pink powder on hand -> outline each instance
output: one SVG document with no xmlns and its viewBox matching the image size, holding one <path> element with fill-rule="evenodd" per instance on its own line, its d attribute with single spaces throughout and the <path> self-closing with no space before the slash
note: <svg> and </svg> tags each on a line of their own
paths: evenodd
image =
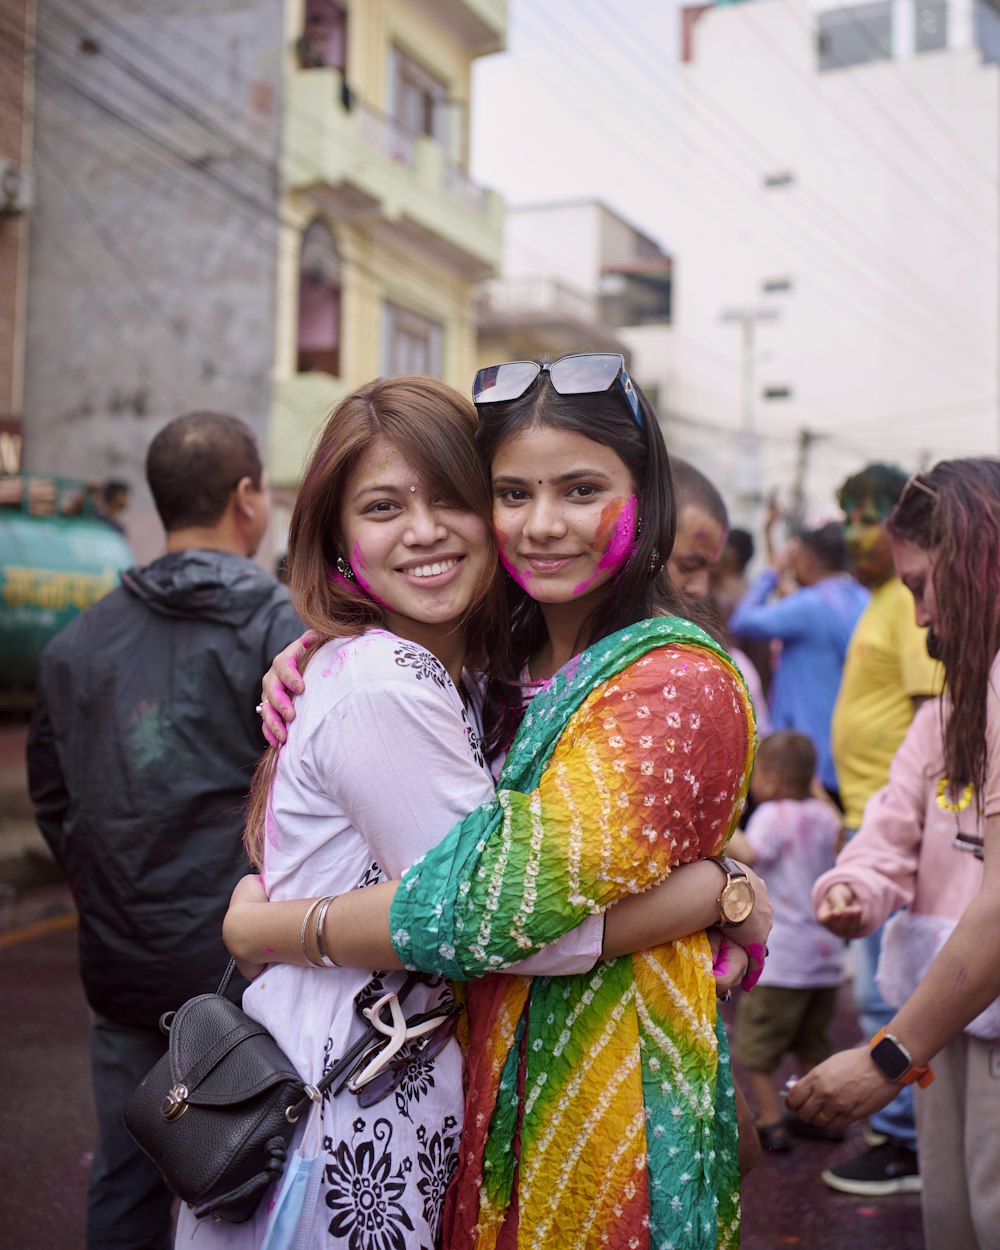
<svg viewBox="0 0 1000 1250">
<path fill-rule="evenodd" d="M 748 970 L 741 982 L 741 988 L 745 991 L 751 990 L 757 983 L 763 971 L 766 951 L 762 943 L 751 943 L 744 948 L 750 958 L 756 966 Z"/>
</svg>

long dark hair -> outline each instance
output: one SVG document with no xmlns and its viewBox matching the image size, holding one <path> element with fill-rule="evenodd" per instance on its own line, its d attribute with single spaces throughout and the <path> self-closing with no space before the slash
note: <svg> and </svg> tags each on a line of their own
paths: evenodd
<svg viewBox="0 0 1000 1250">
<path fill-rule="evenodd" d="M 1000 459 L 971 458 L 939 462 L 931 472 L 922 475 L 905 490 L 886 524 L 891 535 L 935 554 L 932 576 L 938 621 L 933 650 L 943 663 L 952 709 L 944 728 L 945 771 L 951 786 L 974 785 L 980 812 L 988 765 L 986 733 L 987 697 L 990 669 L 1000 647 Z"/>
<path fill-rule="evenodd" d="M 470 668 L 485 669 L 488 659 L 507 640 L 506 613 L 493 532 L 491 490 L 474 440 L 478 424 L 473 404 L 446 384 L 423 376 L 396 376 L 377 380 L 345 397 L 329 417 L 310 460 L 296 500 L 290 524 L 288 551 L 292 599 L 303 623 L 327 637 L 352 636 L 385 623 L 385 610 L 352 583 L 333 575 L 340 550 L 341 512 L 346 480 L 373 439 L 385 437 L 433 490 L 484 520 L 489 554 L 482 582 L 465 622 L 468 643 L 467 662 Z M 267 804 L 277 762 L 277 750 L 272 747 L 264 754 L 253 778 L 245 837 L 248 857 L 259 866 L 262 859 Z"/>
<path fill-rule="evenodd" d="M 639 386 L 635 388 L 645 421 L 640 428 L 617 389 L 597 394 L 559 395 L 544 371 L 526 395 L 516 400 L 485 406 L 476 441 L 489 471 L 499 450 L 514 436 L 532 426 L 557 428 L 577 433 L 614 451 L 627 467 L 635 485 L 642 525 L 634 550 L 583 627 L 575 643 L 578 651 L 637 621 L 656 616 L 680 614 L 695 618 L 699 610 L 677 592 L 665 567 L 676 536 L 676 508 L 670 460 L 654 410 Z M 526 663 L 547 637 L 541 606 L 509 579 L 506 592 L 511 625 L 509 644 L 493 656 L 487 694 L 487 717 L 494 727 L 487 740 L 490 749 L 509 745 L 521 716 L 519 684 Z"/>
</svg>

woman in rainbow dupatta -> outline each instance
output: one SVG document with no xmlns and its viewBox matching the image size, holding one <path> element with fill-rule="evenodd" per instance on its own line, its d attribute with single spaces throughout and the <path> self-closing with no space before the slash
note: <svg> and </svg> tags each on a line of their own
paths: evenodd
<svg viewBox="0 0 1000 1250">
<path fill-rule="evenodd" d="M 754 753 L 753 713 L 742 679 L 720 646 L 686 619 L 663 566 L 674 539 L 674 512 L 668 458 L 654 414 L 628 377 L 620 356 L 567 356 L 545 368 L 526 361 L 479 371 L 474 396 L 481 416 L 480 443 L 493 478 L 495 527 L 511 585 L 511 648 L 496 659 L 486 702 L 501 711 L 491 746 L 510 745 L 495 801 L 475 811 L 396 883 L 340 896 L 325 916 L 324 945 L 338 963 L 387 966 L 371 945 L 373 906 L 389 891 L 393 948 L 402 964 L 467 981 L 468 1024 L 467 1101 L 458 1173 L 449 1191 L 443 1243 L 448 1249 L 690 1247 L 708 1250 L 739 1245 L 739 1170 L 734 1096 L 725 1031 L 718 1016 L 712 954 L 704 929 L 720 914 L 710 903 L 679 939 L 663 946 L 652 921 L 621 936 L 612 919 L 647 916 L 654 890 L 675 868 L 721 852 L 741 811 Z M 588 973 L 554 978 L 496 974 L 609 907 L 603 960 Z M 295 959 L 296 911 L 283 946 L 275 930 L 266 932 L 270 957 Z M 525 713 L 521 691 L 538 690 Z M 719 891 L 719 871 L 705 866 Z"/>
<path fill-rule="evenodd" d="M 580 357 L 570 357 L 578 373 L 505 366 L 480 372 L 474 394 L 481 417 L 480 438 L 494 484 L 494 521 L 506 570 L 527 595 L 515 597 L 509 673 L 552 680 L 534 697 L 506 757 L 495 804 L 479 809 L 405 874 L 390 912 L 394 947 L 404 963 L 459 980 L 476 978 L 525 958 L 592 914 L 661 881 L 679 864 L 721 852 L 740 814 L 753 758 L 754 719 L 742 678 L 720 647 L 690 621 L 655 613 L 674 596 L 648 575 L 672 544 L 669 473 L 652 412 L 643 408 L 622 368 L 581 394 Z M 466 1128 L 445 1219 L 445 1246 L 490 1250 L 494 1246 L 720 1247 L 738 1244 L 739 1184 L 735 1115 L 725 1032 L 717 1013 L 708 938 L 699 933 L 572 977 L 487 977 L 469 984 Z M 618 568 L 606 553 L 618 548 L 626 557 Z"/>
</svg>

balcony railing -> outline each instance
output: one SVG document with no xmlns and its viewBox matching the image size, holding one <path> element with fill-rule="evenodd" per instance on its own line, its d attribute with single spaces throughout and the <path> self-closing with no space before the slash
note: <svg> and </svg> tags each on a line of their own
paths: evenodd
<svg viewBox="0 0 1000 1250">
<path fill-rule="evenodd" d="M 531 315 L 550 315 L 575 318 L 580 321 L 596 321 L 598 317 L 598 304 L 595 298 L 561 279 L 549 276 L 532 276 L 489 281 L 481 285 L 479 295 L 480 311 L 504 316 Z"/>
</svg>

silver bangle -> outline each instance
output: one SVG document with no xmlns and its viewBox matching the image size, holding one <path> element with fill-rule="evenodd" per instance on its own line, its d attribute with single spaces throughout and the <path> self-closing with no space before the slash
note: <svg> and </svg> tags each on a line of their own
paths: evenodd
<svg viewBox="0 0 1000 1250">
<path fill-rule="evenodd" d="M 306 936 L 310 919 L 316 910 L 325 902 L 331 900 L 320 898 L 313 901 L 304 915 L 300 931 L 300 946 L 303 957 L 307 965 L 314 968 L 319 968 L 325 965 L 312 959 L 307 949 Z"/>
<path fill-rule="evenodd" d="M 324 899 L 321 907 L 317 915 L 315 930 L 316 946 L 322 966 L 329 968 L 339 968 L 342 966 L 331 958 L 326 950 L 324 938 L 324 927 L 327 914 L 331 905 L 334 900 L 334 896 L 329 896 Z"/>
</svg>

